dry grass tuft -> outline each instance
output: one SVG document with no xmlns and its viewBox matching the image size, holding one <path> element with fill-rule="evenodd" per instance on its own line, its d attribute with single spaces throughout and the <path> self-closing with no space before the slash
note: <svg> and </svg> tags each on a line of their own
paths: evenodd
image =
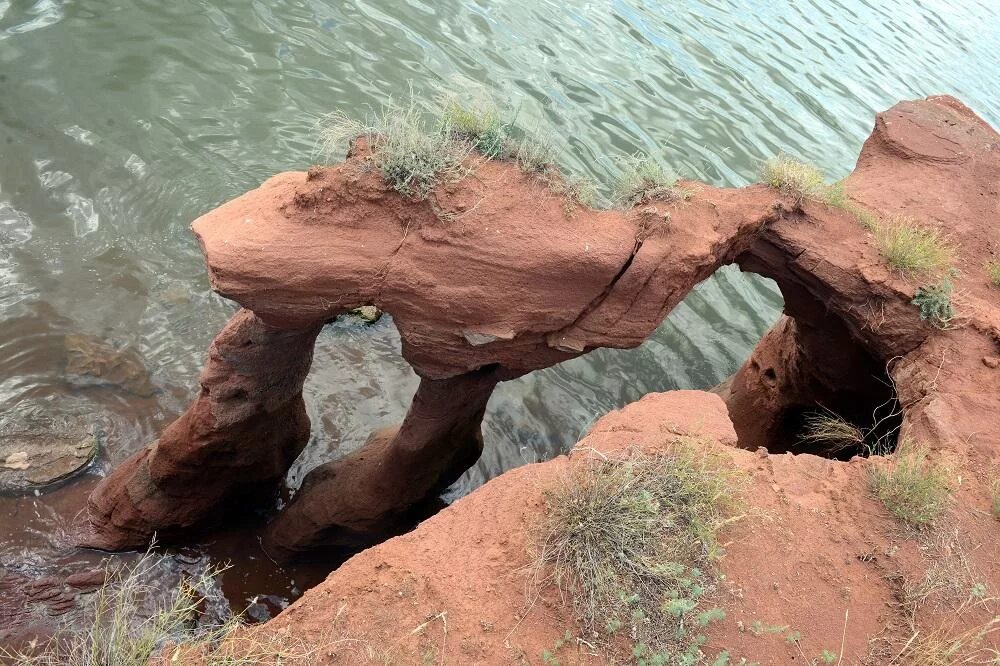
<svg viewBox="0 0 1000 666">
<path fill-rule="evenodd" d="M 726 462 L 706 453 L 698 440 L 679 440 L 668 454 L 650 455 L 635 451 L 610 459 L 591 458 L 575 465 L 558 486 L 545 493 L 548 512 L 540 530 L 536 568 L 542 583 L 553 583 L 570 596 L 579 619 L 588 630 L 608 637 L 622 630 L 633 640 L 633 656 L 648 663 L 674 663 L 675 657 L 679 663 L 696 663 L 705 637 L 698 632 L 710 622 L 724 618 L 722 609 L 703 607 L 715 586 L 713 562 L 721 555 L 716 533 L 731 521 L 736 473 Z"/>
<path fill-rule="evenodd" d="M 802 443 L 808 445 L 811 449 L 821 451 L 828 455 L 833 455 L 850 448 L 860 448 L 864 446 L 864 435 L 860 429 L 833 412 L 827 411 L 805 415 L 804 426 L 800 439 Z"/>
<path fill-rule="evenodd" d="M 949 470 L 941 464 L 927 461 L 927 449 L 905 438 L 885 465 L 873 465 L 869 479 L 872 492 L 894 516 L 913 527 L 921 528 L 931 525 L 947 507 L 951 496 L 951 476 Z"/>
<path fill-rule="evenodd" d="M 693 194 L 691 190 L 679 186 L 677 178 L 668 173 L 662 165 L 647 155 L 637 153 L 619 160 L 621 172 L 615 184 L 612 197 L 618 206 L 627 208 L 656 199 L 671 201 L 681 201 L 690 199 Z"/>
<path fill-rule="evenodd" d="M 903 649 L 889 666 L 956 666 L 964 664 L 976 664 L 995 665 L 1000 664 L 1000 651 L 989 645 L 988 640 L 1000 630 L 1000 615 L 980 625 L 961 630 L 955 623 L 928 631 L 915 630 Z"/>
<path fill-rule="evenodd" d="M 1000 259 L 996 260 L 993 260 L 987 263 L 986 267 L 986 271 L 991 283 L 996 286 L 1000 287 Z"/>
<path fill-rule="evenodd" d="M 891 268 L 908 275 L 931 273 L 946 269 L 955 260 L 955 248 L 947 242 L 937 230 L 917 226 L 912 217 L 898 216 L 877 222 L 873 230 L 876 246 Z"/>
<path fill-rule="evenodd" d="M 779 189 L 784 195 L 793 197 L 799 206 L 806 200 L 811 200 L 840 208 L 846 207 L 847 200 L 842 181 L 830 185 L 826 184 L 824 174 L 816 167 L 797 160 L 785 154 L 780 154 L 764 162 L 761 168 L 761 177 L 764 183 Z"/>
<path fill-rule="evenodd" d="M 353 119 L 342 112 L 336 112 L 325 117 L 322 123 L 322 151 L 329 156 L 359 136 L 365 138 L 371 150 L 371 160 L 385 182 L 403 195 L 425 199 L 436 184 L 458 180 L 469 173 L 463 162 L 470 156 L 471 147 L 467 141 L 457 139 L 447 124 L 430 128 L 422 112 L 412 100 L 407 107 L 386 107 L 363 123 Z"/>
</svg>

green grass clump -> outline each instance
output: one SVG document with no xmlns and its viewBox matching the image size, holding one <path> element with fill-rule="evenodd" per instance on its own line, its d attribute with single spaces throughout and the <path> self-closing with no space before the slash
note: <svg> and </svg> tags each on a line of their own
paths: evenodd
<svg viewBox="0 0 1000 666">
<path fill-rule="evenodd" d="M 209 571 L 199 576 L 182 580 L 176 589 L 164 598 L 156 599 L 156 591 L 145 582 L 163 560 L 148 551 L 138 562 L 115 571 L 109 569 L 105 584 L 95 592 L 92 603 L 93 619 L 89 625 L 77 626 L 56 632 L 51 638 L 22 652 L 14 652 L 0 646 L 0 662 L 16 666 L 147 666 L 161 659 L 168 663 L 187 663 L 186 656 L 196 655 L 195 662 L 207 666 L 307 666 L 315 663 L 320 651 L 329 649 L 329 645 L 310 646 L 298 639 L 278 636 L 258 637 L 250 632 L 234 631 L 242 625 L 238 617 L 220 624 L 198 622 L 220 569 Z"/>
<path fill-rule="evenodd" d="M 885 466 L 873 466 L 869 478 L 872 492 L 894 516 L 913 527 L 925 527 L 933 523 L 946 508 L 950 500 L 951 482 L 949 471 L 942 465 L 927 461 L 927 449 L 905 439 Z"/>
<path fill-rule="evenodd" d="M 848 204 L 842 181 L 830 185 L 826 184 L 824 174 L 816 167 L 794 159 L 784 154 L 780 154 L 764 162 L 761 168 L 761 177 L 764 183 L 779 189 L 784 195 L 793 197 L 797 205 L 801 205 L 804 200 L 811 200 L 841 208 Z"/>
<path fill-rule="evenodd" d="M 409 106 L 402 108 L 389 107 L 372 116 L 367 123 L 358 122 L 340 111 L 325 117 L 322 131 L 324 151 L 330 153 L 360 135 L 366 139 L 370 148 L 372 162 L 385 182 L 403 195 L 425 199 L 436 184 L 463 178 L 468 172 L 463 164 L 471 149 L 467 142 L 456 139 L 447 125 L 434 128 L 428 126 L 422 113 L 412 101 Z"/>
<path fill-rule="evenodd" d="M 992 284 L 996 286 L 1000 287 L 1000 259 L 996 260 L 993 260 L 986 264 L 986 268 L 987 274 Z"/>
<path fill-rule="evenodd" d="M 479 106 L 463 104 L 453 97 L 447 97 L 441 103 L 441 124 L 455 137 L 466 141 L 483 156 L 492 159 L 499 159 L 507 156 L 510 149 L 509 142 L 509 134 L 512 124 L 504 121 L 499 110 L 493 106 L 484 104 Z"/>
<path fill-rule="evenodd" d="M 945 241 L 937 230 L 917 226 L 911 218 L 899 216 L 878 222 L 873 229 L 876 246 L 891 268 L 908 275 L 929 273 L 942 270 L 951 264 L 955 257 L 955 248 Z"/>
<path fill-rule="evenodd" d="M 928 321 L 939 329 L 948 329 L 955 315 L 954 307 L 951 302 L 951 296 L 954 288 L 951 279 L 951 272 L 939 282 L 922 286 L 917 289 L 914 297 L 910 302 L 919 309 L 921 319 Z"/>
<path fill-rule="evenodd" d="M 631 638 L 634 660 L 643 664 L 700 663 L 705 639 L 701 629 L 725 616 L 721 609 L 705 605 L 715 586 L 714 562 L 721 554 L 716 533 L 732 519 L 735 472 L 693 441 L 679 441 L 670 452 L 654 456 L 634 451 L 621 457 L 602 459 L 592 458 L 574 467 L 561 484 L 546 493 L 547 515 L 539 531 L 537 569 L 571 597 L 579 619 L 589 631 L 609 636 L 623 632 Z"/>
<path fill-rule="evenodd" d="M 621 172 L 615 183 L 612 198 L 621 208 L 628 208 L 653 199 L 662 199 L 670 201 L 688 200 L 693 194 L 689 189 L 678 186 L 678 179 L 674 177 L 658 162 L 646 155 L 638 153 L 619 160 Z"/>
</svg>

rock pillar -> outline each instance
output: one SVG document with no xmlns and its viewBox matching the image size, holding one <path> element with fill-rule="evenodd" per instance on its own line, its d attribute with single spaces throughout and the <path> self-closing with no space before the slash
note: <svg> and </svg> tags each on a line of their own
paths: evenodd
<svg viewBox="0 0 1000 666">
<path fill-rule="evenodd" d="M 358 450 L 339 460 L 319 466 L 308 474 L 292 502 L 280 512 L 267 530 L 264 547 L 275 557 L 286 557 L 317 546 L 358 546 L 378 542 L 411 522 L 408 511 L 426 499 L 434 496 L 456 480 L 480 457 L 483 447 L 480 426 L 487 403 L 498 380 L 495 369 L 485 369 L 442 380 L 422 379 L 402 426 L 378 431 Z"/>
<path fill-rule="evenodd" d="M 302 388 L 312 360 L 314 341 L 323 323 L 295 330 L 273 328 L 246 309 L 238 311 L 213 341 L 207 363 L 200 377 L 201 392 L 186 412 L 165 430 L 159 440 L 130 457 L 101 482 L 89 498 L 88 507 L 92 533 L 85 537 L 83 545 L 110 550 L 145 547 L 155 534 L 167 540 L 187 529 L 216 517 L 228 503 L 254 495 L 260 498 L 272 490 L 308 441 L 310 425 L 302 398 Z"/>
</svg>

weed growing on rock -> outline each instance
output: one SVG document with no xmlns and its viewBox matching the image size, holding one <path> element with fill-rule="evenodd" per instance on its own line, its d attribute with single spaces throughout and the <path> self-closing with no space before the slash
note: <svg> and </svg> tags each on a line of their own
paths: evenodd
<svg viewBox="0 0 1000 666">
<path fill-rule="evenodd" d="M 610 459 L 589 459 L 576 465 L 560 485 L 545 494 L 548 511 L 538 541 L 537 571 L 547 573 L 543 582 L 553 582 L 571 597 L 577 615 L 588 630 L 608 637 L 623 631 L 633 639 L 633 658 L 640 664 L 695 664 L 703 661 L 704 627 L 725 617 L 724 610 L 706 604 L 717 584 L 713 563 L 722 554 L 715 535 L 731 520 L 735 472 L 720 460 L 699 450 L 695 441 L 677 441 L 670 452 L 655 456 L 637 452 Z"/>
<path fill-rule="evenodd" d="M 948 329 L 955 315 L 954 309 L 951 302 L 951 296 L 953 289 L 951 278 L 952 272 L 938 283 L 925 285 L 918 288 L 911 303 L 919 309 L 921 319 L 929 321 L 935 326 L 941 329 Z"/>
<path fill-rule="evenodd" d="M 812 200 L 829 205 L 843 208 L 847 201 L 842 182 L 826 185 L 824 174 L 816 167 L 794 159 L 784 154 L 780 154 L 764 162 L 761 168 L 761 177 L 764 183 L 779 189 L 784 195 L 793 197 L 797 205 L 801 205 L 805 200 Z"/>
<path fill-rule="evenodd" d="M 499 110 L 494 106 L 487 104 L 474 105 L 462 103 L 452 96 L 441 99 L 441 124 L 453 137 L 466 141 L 483 156 L 492 159 L 499 159 L 509 155 L 509 133 L 513 123 L 504 121 Z"/>
<path fill-rule="evenodd" d="M 678 179 L 670 175 L 661 164 L 644 154 L 638 153 L 619 160 L 621 172 L 614 186 L 613 199 L 620 207 L 627 208 L 655 199 L 674 201 L 688 200 L 692 195 L 691 190 L 678 186 Z"/>
<path fill-rule="evenodd" d="M 1000 287 L 1000 260 L 993 260 L 986 264 L 986 271 L 991 283 L 996 286 Z"/>
<path fill-rule="evenodd" d="M 386 183 L 405 196 L 424 199 L 436 184 L 460 179 L 468 173 L 463 163 L 470 153 L 469 143 L 455 139 L 447 125 L 434 129 L 429 129 L 419 108 L 412 101 L 409 106 L 402 108 L 387 108 L 373 115 L 367 123 L 361 123 L 340 112 L 332 113 L 324 119 L 322 132 L 324 153 L 329 154 L 356 137 L 365 137 L 371 153 L 370 159 Z"/>
<path fill-rule="evenodd" d="M 894 516 L 911 526 L 921 528 L 932 524 L 948 505 L 951 491 L 951 481 L 949 471 L 938 463 L 927 461 L 927 449 L 905 439 L 886 465 L 872 467 L 869 479 L 872 492 Z"/>
<path fill-rule="evenodd" d="M 524 138 L 513 143 L 512 153 L 516 163 L 523 172 L 530 175 L 544 175 L 549 170 L 554 168 L 555 158 L 555 151 L 551 143 L 531 138 Z"/>
<path fill-rule="evenodd" d="M 912 218 L 898 216 L 876 223 L 873 230 L 877 248 L 891 268 L 909 275 L 939 271 L 950 265 L 954 259 L 956 249 L 945 241 L 937 230 L 917 226 Z"/>
</svg>

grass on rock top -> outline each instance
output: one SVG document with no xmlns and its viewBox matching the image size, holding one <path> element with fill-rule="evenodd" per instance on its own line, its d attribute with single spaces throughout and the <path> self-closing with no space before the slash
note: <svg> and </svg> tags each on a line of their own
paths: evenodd
<svg viewBox="0 0 1000 666">
<path fill-rule="evenodd" d="M 895 517 L 911 527 L 922 528 L 932 525 L 948 506 L 951 496 L 951 476 L 949 470 L 940 463 L 928 460 L 928 450 L 909 439 L 904 439 L 895 452 L 884 464 L 872 466 L 869 478 L 870 486 L 873 493 Z"/>
<path fill-rule="evenodd" d="M 612 198 L 621 208 L 628 208 L 655 199 L 663 199 L 669 201 L 688 200 L 692 195 L 691 191 L 678 185 L 678 179 L 670 174 L 659 162 L 644 154 L 638 153 L 619 160 L 621 170 L 614 187 Z"/>
<path fill-rule="evenodd" d="M 571 599 L 576 615 L 585 628 L 611 642 L 615 635 L 628 636 L 637 663 L 650 664 L 700 663 L 703 659 L 704 627 L 725 617 L 724 611 L 710 604 L 717 581 L 715 562 L 722 552 L 716 537 L 720 529 L 733 520 L 734 493 L 740 479 L 728 460 L 705 452 L 705 445 L 691 438 L 679 438 L 665 453 L 654 455 L 634 451 L 611 458 L 590 457 L 574 463 L 565 477 L 544 495 L 548 511 L 538 533 L 536 568 L 540 584 L 553 583 Z"/>
<path fill-rule="evenodd" d="M 784 154 L 780 154 L 764 162 L 761 168 L 761 177 L 763 182 L 780 190 L 784 195 L 793 197 L 799 206 L 807 199 L 838 208 L 848 208 L 848 202 L 843 187 L 843 183 L 839 181 L 831 185 L 826 184 L 824 173 L 815 167 Z"/>
<path fill-rule="evenodd" d="M 955 248 L 945 240 L 940 232 L 934 229 L 918 226 L 912 218 L 901 216 L 896 216 L 877 222 L 873 229 L 876 246 L 890 267 L 906 275 L 931 273 L 944 270 L 955 260 Z"/>
</svg>

